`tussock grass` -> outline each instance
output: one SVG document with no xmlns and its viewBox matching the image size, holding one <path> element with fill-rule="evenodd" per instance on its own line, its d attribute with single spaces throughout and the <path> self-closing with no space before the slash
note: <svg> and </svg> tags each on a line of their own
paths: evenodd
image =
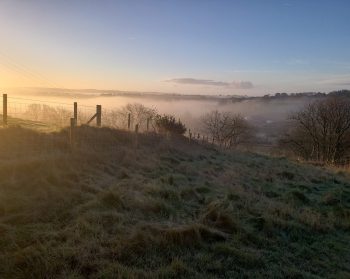
<svg viewBox="0 0 350 279">
<path fill-rule="evenodd" d="M 236 220 L 234 220 L 234 213 L 231 211 L 227 210 L 226 206 L 221 203 L 215 202 L 211 202 L 211 203 L 207 205 L 207 208 L 203 215 L 202 214 L 201 220 L 203 223 L 216 228 L 224 232 L 230 233 L 234 233 L 238 231 L 240 229 L 238 224 Z"/>
<path fill-rule="evenodd" d="M 289 161 L 285 158 L 272 158 L 245 152 L 223 152 L 175 137 L 168 140 L 156 134 L 139 134 L 137 147 L 133 133 L 105 128 L 100 129 L 85 126 L 77 128 L 77 142 L 73 148 L 68 145 L 68 131 L 41 133 L 18 127 L 0 129 L 0 278 L 348 278 L 350 273 L 350 175 L 347 171 Z"/>
</svg>

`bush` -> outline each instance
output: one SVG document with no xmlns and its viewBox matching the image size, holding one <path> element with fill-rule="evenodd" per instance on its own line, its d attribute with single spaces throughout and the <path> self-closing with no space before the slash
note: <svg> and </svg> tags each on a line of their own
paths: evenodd
<svg viewBox="0 0 350 279">
<path fill-rule="evenodd" d="M 175 117 L 171 115 L 166 115 L 160 116 L 162 115 L 157 115 L 156 120 L 156 126 L 159 132 L 169 132 L 173 134 L 183 135 L 186 131 L 187 130 L 185 126 L 180 120 L 176 121 Z"/>
<path fill-rule="evenodd" d="M 206 114 L 201 118 L 202 122 L 203 128 L 206 134 L 210 136 L 215 142 L 222 146 L 229 148 L 235 147 L 241 143 L 249 141 L 252 136 L 252 128 L 244 117 L 239 114 L 233 114 L 229 112 L 220 112 L 216 110 Z"/>
<path fill-rule="evenodd" d="M 307 160 L 311 160 L 321 162 L 333 164 L 339 164 L 350 155 L 350 100 L 339 97 L 332 97 L 309 104 L 305 108 L 298 112 L 293 114 L 290 118 L 293 124 L 293 127 L 281 142 L 282 145 L 292 150 L 297 155 Z"/>
</svg>

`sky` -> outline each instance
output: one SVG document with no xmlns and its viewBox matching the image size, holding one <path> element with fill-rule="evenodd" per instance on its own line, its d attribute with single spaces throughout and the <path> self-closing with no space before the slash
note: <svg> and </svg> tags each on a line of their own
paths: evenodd
<svg viewBox="0 0 350 279">
<path fill-rule="evenodd" d="M 150 92 L 161 92 L 191 94 L 215 94 L 260 95 L 281 92 L 329 91 L 350 88 L 350 0 L 176 0 L 138 0 L 113 1 L 101 0 L 0 0 L 0 89 L 11 87 L 42 87 L 82 89 L 87 88 Z"/>
</svg>

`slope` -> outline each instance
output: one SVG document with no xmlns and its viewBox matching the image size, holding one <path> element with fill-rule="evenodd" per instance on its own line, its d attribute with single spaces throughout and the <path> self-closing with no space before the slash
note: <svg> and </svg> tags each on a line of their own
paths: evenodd
<svg viewBox="0 0 350 279">
<path fill-rule="evenodd" d="M 164 138 L 158 135 L 140 134 L 136 142 L 135 135 L 127 132 L 103 128 L 79 127 L 77 133 L 77 144 L 72 149 L 68 144 L 68 130 L 47 134 L 16 127 L 0 130 L 0 278 L 270 278 L 350 278 L 350 179 L 348 173 L 292 162 L 284 158 L 272 158 L 248 153 L 219 151 L 211 147 L 188 142 L 183 138 Z"/>
</svg>

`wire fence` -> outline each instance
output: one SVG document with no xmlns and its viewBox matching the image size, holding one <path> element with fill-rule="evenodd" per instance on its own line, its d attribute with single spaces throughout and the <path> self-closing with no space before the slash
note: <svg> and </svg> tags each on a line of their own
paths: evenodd
<svg viewBox="0 0 350 279">
<path fill-rule="evenodd" d="M 69 126 L 70 118 L 74 117 L 74 104 L 63 103 L 57 102 L 40 100 L 17 97 L 7 97 L 5 93 L 1 101 L 2 115 L 3 115 L 2 120 L 8 123 L 1 123 L 10 126 L 14 126 L 18 125 L 44 129 L 51 131 Z M 77 120 L 77 124 L 81 125 L 87 122 L 90 116 L 94 114 L 96 109 L 92 106 L 79 105 L 79 112 Z"/>
<path fill-rule="evenodd" d="M 8 96 L 5 93 L 0 101 L 1 116 L 2 126 L 12 127 L 17 126 L 48 132 L 57 131 L 68 127 L 67 142 L 71 144 L 76 141 L 80 141 L 86 136 L 90 137 L 83 140 L 98 145 L 96 137 L 92 137 L 91 133 L 80 128 L 79 137 L 75 131 L 77 126 L 81 127 L 85 125 L 102 127 L 115 128 L 120 130 L 131 131 L 138 133 L 150 132 L 159 133 L 156 126 L 155 119 L 147 115 L 140 114 L 136 116 L 121 109 L 103 109 L 100 105 L 92 106 L 82 105 L 76 102 L 66 103 L 12 96 Z M 215 144 L 213 139 L 211 139 L 206 135 L 202 135 L 194 130 L 188 129 L 185 134 L 189 141 L 204 144 Z M 169 139 L 169 135 L 165 132 L 165 137 Z"/>
<path fill-rule="evenodd" d="M 70 119 L 75 117 L 77 126 L 88 124 L 92 126 L 98 125 L 95 114 L 98 112 L 98 106 L 101 110 L 101 124 L 100 126 L 130 130 L 134 130 L 136 125 L 138 125 L 139 131 L 154 130 L 154 124 L 152 119 L 134 119 L 133 115 L 131 117 L 124 111 L 116 109 L 105 109 L 98 105 L 92 106 L 82 105 L 76 102 L 65 103 L 17 97 L 11 97 L 4 94 L 3 98 L 0 101 L 1 114 L 4 116 L 6 113 L 7 121 L 6 125 L 13 126 L 18 124 L 35 123 L 39 126 L 44 126 L 48 128 L 48 130 L 54 130 L 70 126 Z M 2 117 L 2 122 L 5 117 Z M 4 108 L 4 101 L 6 104 Z M 6 112 L 4 112 L 6 106 Z"/>
<path fill-rule="evenodd" d="M 4 110 L 6 110 L 7 123 L 2 123 L 3 125 L 14 126 L 18 125 L 33 128 L 38 128 L 42 130 L 52 131 L 71 126 L 71 118 L 75 119 L 74 126 L 80 126 L 86 124 L 93 126 L 101 126 L 125 130 L 143 132 L 156 132 L 157 129 L 154 117 L 150 114 L 143 112 L 136 111 L 135 116 L 122 109 L 107 109 L 103 108 L 99 105 L 94 106 L 82 105 L 76 102 L 67 103 L 19 97 L 7 96 L 7 94 L 3 94 L 3 98 L 0 99 L 3 117 L 5 115 Z M 217 140 L 198 129 L 192 129 L 188 128 L 185 135 L 189 140 L 202 143 L 220 144 Z M 4 117 L 1 119 L 4 121 Z"/>
<path fill-rule="evenodd" d="M 137 145 L 138 133 L 151 132 L 156 137 L 163 135 L 166 140 L 170 138 L 169 133 L 163 133 L 157 130 L 154 119 L 146 117 L 137 118 L 122 110 L 118 109 L 102 109 L 100 105 L 93 106 L 81 105 L 75 102 L 71 103 L 66 103 L 8 96 L 4 94 L 2 100 L 0 97 L 0 108 L 2 116 L 0 118 L 1 126 L 11 127 L 16 126 L 47 132 L 57 131 L 66 128 L 64 133 L 58 137 L 49 132 L 44 135 L 26 133 L 27 145 L 28 140 L 33 149 L 42 152 L 46 150 L 60 147 L 65 148 L 70 148 L 76 145 L 85 145 L 95 149 L 101 148 L 100 138 L 103 137 L 105 143 L 107 137 L 108 131 L 91 130 L 84 126 L 94 126 L 111 128 L 121 130 L 121 132 L 131 131 L 134 133 L 128 133 L 120 134 L 125 143 L 132 143 Z M 194 143 L 221 148 L 227 147 L 214 138 L 200 132 L 199 129 L 188 129 L 184 135 L 190 143 Z M 346 156 L 337 164 L 345 168 L 349 168 L 350 164 L 350 156 Z M 114 135 L 111 134 L 111 139 L 108 145 L 108 150 L 117 148 L 117 143 Z M 102 147 L 106 148 L 106 144 Z"/>
</svg>

